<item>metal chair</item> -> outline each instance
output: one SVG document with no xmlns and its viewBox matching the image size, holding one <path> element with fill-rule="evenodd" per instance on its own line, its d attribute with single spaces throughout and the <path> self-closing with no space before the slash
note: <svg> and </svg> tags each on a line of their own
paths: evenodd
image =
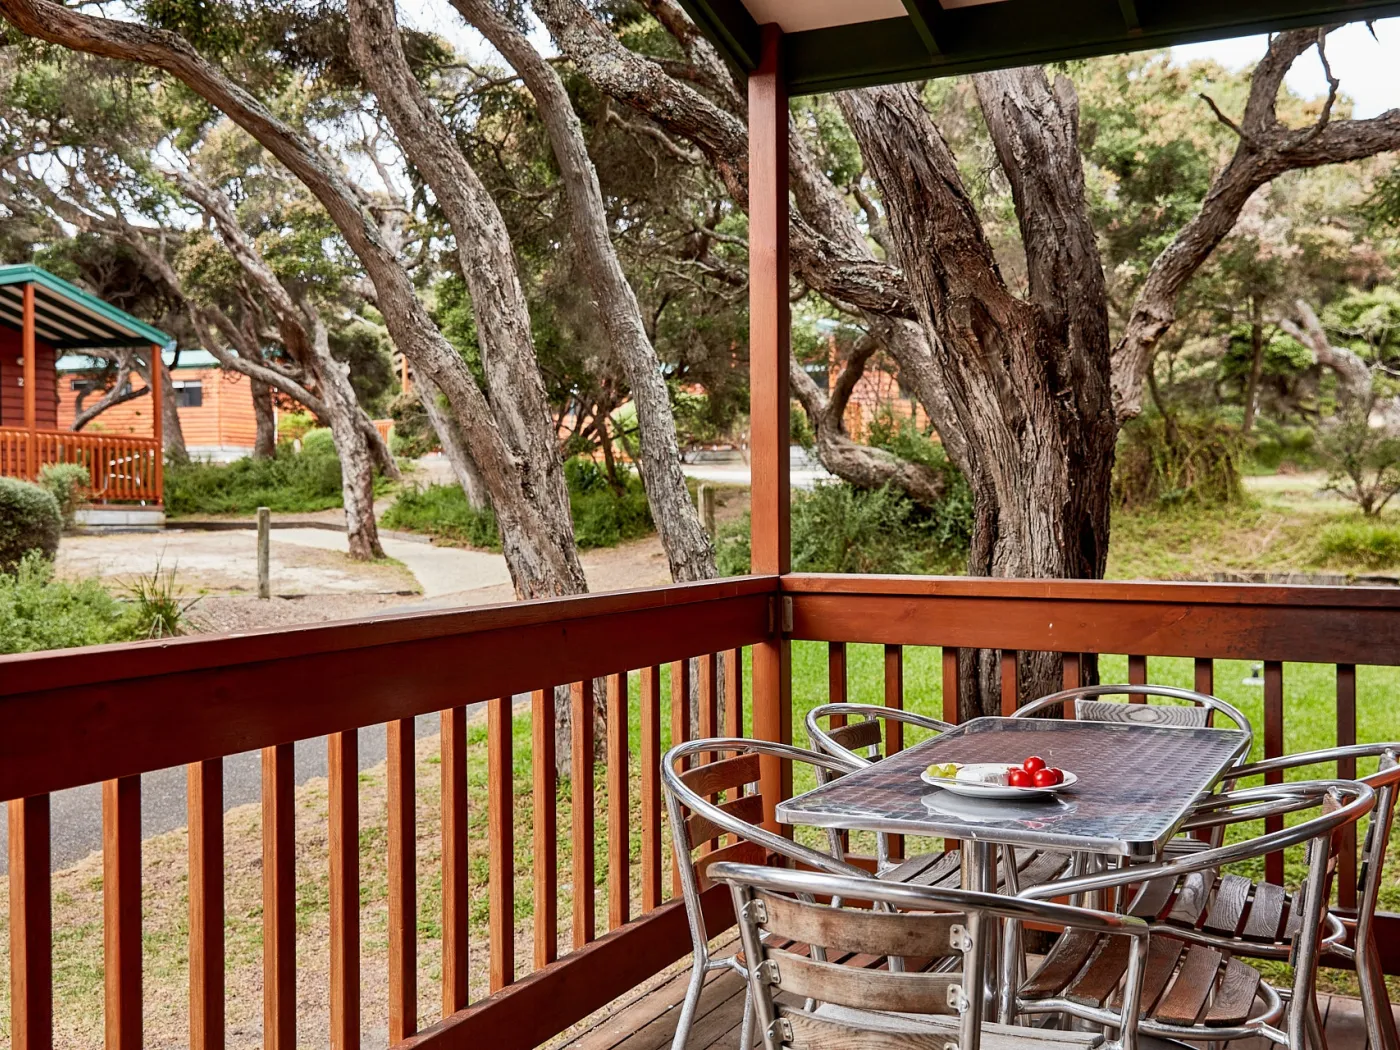
<svg viewBox="0 0 1400 1050">
<path fill-rule="evenodd" d="M 1218 796 L 1214 813 L 1233 809 L 1242 820 L 1320 808 L 1320 814 L 1280 831 L 1179 858 L 1047 883 L 1022 892 L 1024 898 L 1041 899 L 1139 886 L 1128 913 L 1148 923 L 1152 949 L 1141 982 L 1142 998 L 1139 1030 L 1149 1036 L 1193 1042 L 1212 1042 L 1260 1036 L 1295 1050 L 1323 1046 L 1315 995 L 1316 969 L 1328 940 L 1327 905 L 1344 828 L 1373 810 L 1374 789 L 1359 782 L 1328 780 L 1245 789 Z M 1297 896 L 1286 932 L 1294 971 L 1285 1030 L 1274 1024 L 1284 1013 L 1284 996 L 1238 959 L 1235 945 L 1157 920 L 1155 907 L 1143 905 L 1154 888 L 1303 843 L 1309 843 L 1309 875 Z M 1023 1014 L 1063 1013 L 1098 1024 L 1114 1024 L 1114 1001 L 1127 969 L 1121 952 L 1098 936 L 1063 935 L 1034 974 L 1022 982 L 1018 923 L 1009 923 L 1005 931 L 1000 1007 L 1003 1020 Z"/>
<path fill-rule="evenodd" d="M 994 894 L 888 883 L 722 862 L 709 869 L 713 878 L 730 884 L 745 950 L 754 961 L 747 978 L 765 1050 L 852 1050 L 979 1050 L 984 1043 L 999 1050 L 1088 1050 L 1104 1041 L 1098 1033 L 1060 1032 L 984 1021 L 986 952 L 1000 918 L 1051 923 L 1120 945 L 1130 973 L 1129 992 L 1115 1018 L 1123 1050 L 1136 1050 L 1138 987 L 1148 953 L 1147 927 L 1131 917 Z M 932 972 L 912 973 L 837 965 L 829 960 L 849 954 L 864 956 L 929 955 L 946 963 Z M 778 946 L 789 939 L 823 947 L 827 962 L 787 952 Z M 821 904 L 816 900 L 855 901 L 863 905 Z"/>
<path fill-rule="evenodd" d="M 710 883 L 708 868 L 720 861 L 770 862 L 776 859 L 835 874 L 874 882 L 872 874 L 843 860 L 839 853 L 825 854 L 761 827 L 764 800 L 750 787 L 758 782 L 761 757 L 773 757 L 783 762 L 807 764 L 828 775 L 848 772 L 853 768 L 834 758 L 790 745 L 740 738 L 717 738 L 688 741 L 669 750 L 662 760 L 661 776 L 671 828 L 674 850 L 692 940 L 693 970 L 672 1043 L 673 1050 L 684 1050 L 707 973 L 731 968 L 747 979 L 745 962 L 735 955 L 716 959 L 710 953 L 701 896 Z M 740 1050 L 749 1050 L 752 1039 L 752 1009 L 746 997 Z M 687 769 L 691 757 L 704 755 L 711 760 Z M 721 847 L 718 840 L 729 835 L 733 840 Z M 697 856 L 697 851 L 709 844 L 715 847 Z"/>
<path fill-rule="evenodd" d="M 839 703 L 818 706 L 807 713 L 805 724 L 811 747 L 855 768 L 867 766 L 884 757 L 885 723 L 892 722 L 938 732 L 953 728 L 950 724 L 897 708 L 863 704 Z M 906 881 L 942 858 L 945 854 L 926 854 L 897 863 L 892 862 L 889 835 L 879 833 L 876 837 L 878 870 L 881 875 L 894 871 L 897 881 Z M 833 852 L 842 850 L 841 831 L 828 829 Z M 819 782 L 826 783 L 836 775 L 818 771 Z M 845 724 L 832 726 L 830 720 L 840 718 Z M 844 721 L 851 718 L 859 719 L 853 722 Z"/>
</svg>

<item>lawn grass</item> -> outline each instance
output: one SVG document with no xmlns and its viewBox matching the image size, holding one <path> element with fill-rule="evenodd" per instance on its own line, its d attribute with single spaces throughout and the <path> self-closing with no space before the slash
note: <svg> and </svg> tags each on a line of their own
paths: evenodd
<svg viewBox="0 0 1400 1050">
<path fill-rule="evenodd" d="M 147 1046 L 187 1046 L 188 916 L 186 838 L 182 828 L 148 840 L 143 846 Z M 55 1000 L 59 1045 L 98 1048 L 102 1042 L 101 858 L 95 855 L 54 876 Z M 229 1046 L 258 1046 L 261 1021 L 261 810 L 255 805 L 233 809 L 225 819 Z M 302 1042 L 323 1043 L 327 1029 L 328 952 L 327 813 L 325 780 L 312 780 L 296 790 L 299 986 Z M 387 1015 L 387 791 L 381 765 L 360 775 L 363 1009 L 366 1037 L 382 1042 Z M 437 739 L 418 742 L 418 904 L 420 1020 L 426 1025 L 440 1016 L 440 807 Z M 474 1000 L 487 994 L 489 900 L 485 725 L 478 716 L 468 730 L 471 995 Z M 516 974 L 530 972 L 534 857 L 529 717 L 514 719 Z M 1291 753 L 1335 744 L 1335 669 L 1327 665 L 1285 664 L 1285 746 Z M 1359 740 L 1400 739 L 1400 710 L 1391 700 L 1400 686 L 1400 669 L 1360 667 L 1357 674 Z M 805 713 L 827 699 L 827 647 L 824 643 L 795 642 L 792 655 L 794 738 L 805 743 Z M 940 649 L 908 646 L 903 654 L 905 707 L 936 716 L 942 711 Z M 640 905 L 640 687 L 633 674 L 629 715 L 632 913 Z M 883 698 L 883 647 L 851 644 L 847 651 L 850 700 L 879 703 Z M 1241 682 L 1251 671 L 1247 662 L 1218 661 L 1215 692 L 1247 713 L 1262 736 L 1262 689 Z M 559 784 L 560 952 L 568 950 L 571 919 L 570 784 Z M 596 928 L 607 930 L 607 792 L 604 766 L 596 770 Z M 1194 668 L 1186 659 L 1152 659 L 1148 673 L 1154 683 L 1190 686 Z M 8 935 L 0 927 L 0 1039 L 8 1035 Z M 1106 656 L 1100 662 L 1104 681 L 1126 680 L 1126 657 Z M 1382 895 L 1382 908 L 1400 907 L 1400 890 L 1392 863 Z M 1351 975 L 1328 970 L 1323 983 L 1328 990 L 1355 991 Z M 669 673 L 662 673 L 663 746 L 669 746 Z M 1295 884 L 1302 872 L 1301 849 L 1289 858 L 1288 877 Z M 750 724 L 751 662 L 745 654 L 746 727 Z M 796 790 L 814 786 L 809 772 L 798 770 Z M 0 885 L 0 914 L 8 915 L 8 889 Z M 870 849 L 857 835 L 854 849 Z"/>
</svg>

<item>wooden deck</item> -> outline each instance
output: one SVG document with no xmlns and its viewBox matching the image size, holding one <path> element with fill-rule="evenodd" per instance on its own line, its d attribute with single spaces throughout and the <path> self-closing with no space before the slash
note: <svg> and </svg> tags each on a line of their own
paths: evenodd
<svg viewBox="0 0 1400 1050">
<path fill-rule="evenodd" d="M 563 1045 L 562 1050 L 669 1050 L 690 974 L 689 968 L 682 968 L 663 983 L 636 998 L 614 1004 L 614 1010 Z M 717 971 L 708 980 L 686 1050 L 738 1050 L 739 1030 L 744 1000 L 743 981 L 732 971 Z M 1322 1003 L 1328 1050 L 1365 1050 L 1367 1044 L 1360 1000 L 1342 996 L 1325 996 Z M 1229 1050 L 1268 1050 L 1275 1045 L 1261 1038 L 1230 1043 Z"/>
</svg>

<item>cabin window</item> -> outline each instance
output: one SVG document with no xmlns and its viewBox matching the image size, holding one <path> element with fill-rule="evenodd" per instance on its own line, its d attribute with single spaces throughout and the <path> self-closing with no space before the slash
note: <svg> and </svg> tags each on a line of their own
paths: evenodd
<svg viewBox="0 0 1400 1050">
<path fill-rule="evenodd" d="M 203 400 L 202 381 L 173 381 L 176 406 L 182 408 L 197 408 L 202 406 Z"/>
</svg>

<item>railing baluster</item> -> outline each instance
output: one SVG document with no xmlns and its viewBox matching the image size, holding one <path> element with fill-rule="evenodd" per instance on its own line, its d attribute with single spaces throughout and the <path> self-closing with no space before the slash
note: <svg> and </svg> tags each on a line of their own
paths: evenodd
<svg viewBox="0 0 1400 1050">
<path fill-rule="evenodd" d="M 903 709 L 904 699 L 903 649 L 901 645 L 887 644 L 884 648 L 884 704 L 886 708 Z M 886 722 L 885 752 L 888 757 L 904 749 L 903 722 L 888 718 Z M 904 857 L 904 836 L 892 835 L 888 839 L 891 859 L 898 859 Z"/>
<path fill-rule="evenodd" d="M 556 845 L 557 829 L 557 804 L 555 718 L 555 698 L 553 688 L 532 692 L 533 859 L 534 863 L 534 965 L 538 970 L 557 959 L 558 902 L 557 897 L 558 878 Z"/>
<path fill-rule="evenodd" d="M 742 659 L 744 650 L 738 648 L 726 651 L 725 658 L 725 734 L 735 738 L 744 737 L 743 705 L 744 685 Z"/>
<path fill-rule="evenodd" d="M 1265 758 L 1281 757 L 1284 752 L 1284 727 L 1282 663 L 1277 661 L 1266 661 L 1264 667 Z M 1275 852 L 1266 857 L 1265 868 L 1267 881 L 1282 885 L 1284 879 L 1284 857 L 1282 852 Z M 1265 817 L 1265 833 L 1282 830 L 1284 821 L 1281 816 Z M 1282 771 L 1272 771 L 1264 775 L 1266 784 L 1282 783 Z"/>
<path fill-rule="evenodd" d="M 628 722 L 628 679 L 626 674 L 613 674 L 607 678 L 607 716 L 608 822 L 609 844 L 608 867 L 609 891 L 609 929 L 616 929 L 629 921 L 630 853 Z"/>
<path fill-rule="evenodd" d="M 489 700 L 487 733 L 489 860 L 489 885 L 490 991 L 494 993 L 514 982 L 514 870 L 513 717 L 511 696 Z"/>
<path fill-rule="evenodd" d="M 191 1050 L 222 1050 L 225 1041 L 223 787 L 223 761 L 217 758 L 190 764 L 187 768 L 188 843 L 189 860 L 190 1022 Z"/>
<path fill-rule="evenodd" d="M 594 848 L 594 725 L 593 682 L 574 682 L 571 687 L 571 753 L 572 907 L 573 948 L 581 948 L 595 938 L 594 888 L 595 865 Z"/>
<path fill-rule="evenodd" d="M 141 849 L 141 786 L 139 774 L 102 783 L 105 1028 L 105 1050 L 138 1050 L 143 1040 Z"/>
<path fill-rule="evenodd" d="M 1194 690 L 1208 695 L 1213 695 L 1214 685 L 1213 660 L 1206 658 L 1195 658 L 1194 663 Z"/>
<path fill-rule="evenodd" d="M 715 655 L 706 653 L 696 658 L 697 675 L 699 682 L 698 715 L 698 731 L 701 738 L 716 737 L 719 723 L 718 700 L 718 669 Z M 717 756 L 712 753 L 706 753 L 701 756 L 701 762 L 713 762 Z"/>
<path fill-rule="evenodd" d="M 353 729 L 331 734 L 328 738 L 328 760 L 330 895 L 330 1042 L 332 1050 L 358 1050 L 360 1043 L 359 869 L 358 768 L 358 731 Z"/>
<path fill-rule="evenodd" d="M 391 1044 L 401 1041 L 417 1031 L 417 936 L 416 855 L 416 738 L 414 717 L 391 721 L 386 726 L 387 762 L 389 942 L 388 949 L 389 1005 L 389 1039 Z"/>
<path fill-rule="evenodd" d="M 843 704 L 848 702 L 848 668 L 846 642 L 830 642 L 828 646 L 828 702 L 834 704 Z M 829 720 L 830 728 L 838 728 L 847 725 L 847 718 L 842 715 L 833 715 Z"/>
<path fill-rule="evenodd" d="M 942 720 L 950 724 L 957 724 L 959 720 L 959 648 L 946 646 L 941 649 L 942 677 Z"/>
<path fill-rule="evenodd" d="M 458 706 L 440 712 L 440 735 L 442 830 L 442 1008 L 444 1017 L 464 1008 L 468 1002 L 469 959 L 468 806 L 466 722 L 466 707 Z"/>
<path fill-rule="evenodd" d="M 288 743 L 264 748 L 262 752 L 263 876 L 264 1050 L 296 1050 L 296 895 L 294 802 L 294 744 Z"/>
<path fill-rule="evenodd" d="M 662 847 L 660 769 L 661 751 L 661 667 L 653 665 L 640 670 L 640 737 L 642 846 L 641 851 L 641 880 L 642 912 L 647 913 L 660 905 L 662 897 Z"/>
<path fill-rule="evenodd" d="M 1012 715 L 1020 705 L 1019 698 L 1018 650 L 1003 650 L 1001 657 L 1001 715 L 1006 716 Z"/>
<path fill-rule="evenodd" d="M 683 659 L 671 663 L 671 688 L 672 746 L 690 740 L 690 720 L 691 696 L 689 670 L 689 659 Z M 673 858 L 671 876 L 673 897 L 680 896 L 682 892 L 679 870 Z"/>
<path fill-rule="evenodd" d="M 1338 747 L 1354 745 L 1357 739 L 1356 706 L 1356 669 L 1354 664 L 1338 664 L 1336 670 L 1337 681 L 1336 730 L 1336 743 Z M 1344 827 L 1338 874 L 1338 892 L 1339 906 L 1344 909 L 1354 909 L 1357 904 L 1357 859 L 1356 824 L 1352 823 Z M 1337 761 L 1337 779 L 1354 780 L 1357 774 L 1356 758 L 1346 758 Z"/>
<path fill-rule="evenodd" d="M 1146 685 L 1148 680 L 1147 659 L 1146 655 L 1129 655 L 1128 663 L 1129 684 Z M 1146 697 L 1130 695 L 1129 701 L 1133 703 L 1146 703 Z"/>
<path fill-rule="evenodd" d="M 1081 653 L 1062 653 L 1062 688 L 1066 690 L 1077 688 L 1082 684 L 1083 672 L 1083 661 Z M 1074 720 L 1077 713 L 1074 703 L 1061 704 L 1061 718 Z"/>
<path fill-rule="evenodd" d="M 52 959 L 52 916 L 50 870 L 50 796 L 40 795 L 8 802 L 10 896 L 9 905 L 10 947 L 11 1045 L 14 1050 L 53 1050 Z"/>
</svg>

